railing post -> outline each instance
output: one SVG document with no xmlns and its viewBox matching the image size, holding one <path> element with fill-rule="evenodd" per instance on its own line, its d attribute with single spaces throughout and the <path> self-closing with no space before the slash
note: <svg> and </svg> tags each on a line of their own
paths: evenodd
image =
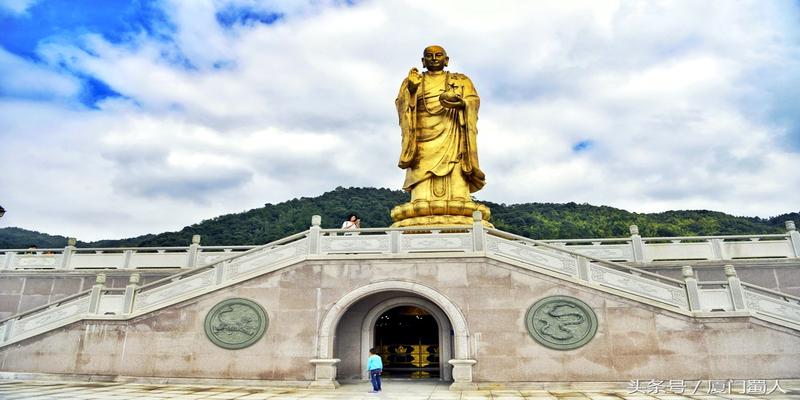
<svg viewBox="0 0 800 400">
<path fill-rule="evenodd" d="M 123 253 L 123 262 L 122 269 L 129 269 L 131 265 L 131 263 L 134 252 L 133 250 L 125 250 Z"/>
<path fill-rule="evenodd" d="M 97 314 L 99 311 L 100 302 L 103 290 L 105 286 L 106 280 L 106 274 L 100 272 L 96 277 L 96 283 L 92 286 L 90 296 L 89 310 L 88 313 L 91 314 Z"/>
<path fill-rule="evenodd" d="M 215 280 L 215 284 L 220 284 L 224 282 L 225 276 L 225 271 L 226 267 L 230 261 L 223 261 L 225 262 L 220 262 L 214 265 Z"/>
<path fill-rule="evenodd" d="M 800 232 L 797 231 L 794 221 L 790 220 L 785 221 L 785 225 L 790 241 L 795 257 L 800 258 Z"/>
<path fill-rule="evenodd" d="M 65 270 L 72 269 L 71 260 L 72 256 L 76 249 L 76 238 L 70 237 L 67 242 L 67 245 L 64 250 L 62 256 L 60 269 Z"/>
<path fill-rule="evenodd" d="M 728 288 L 732 304 L 735 311 L 745 310 L 746 308 L 744 297 L 743 288 L 735 270 L 734 266 L 729 264 L 724 266 L 725 273 L 728 283 Z"/>
<path fill-rule="evenodd" d="M 689 310 L 694 311 L 701 310 L 698 282 L 696 278 L 692 266 L 682 266 L 682 275 L 685 283 L 687 295 L 687 299 L 689 304 Z"/>
<path fill-rule="evenodd" d="M 482 223 L 482 212 L 477 210 L 472 213 L 473 220 L 472 235 L 473 247 L 473 251 L 478 252 L 484 251 L 485 247 L 485 234 L 484 227 Z"/>
<path fill-rule="evenodd" d="M 313 215 L 311 221 L 311 225 L 308 236 L 309 254 L 319 254 L 319 248 L 321 225 L 321 215 Z"/>
<path fill-rule="evenodd" d="M 5 322 L 6 326 L 4 334 L 4 336 L 2 339 L 3 343 L 4 342 L 9 340 L 13 332 L 16 320 L 17 319 L 12 319 Z"/>
<path fill-rule="evenodd" d="M 631 243 L 634 261 L 635 262 L 640 263 L 644 262 L 644 242 L 639 234 L 639 230 L 637 225 L 630 225 L 629 229 L 631 236 Z"/>
<path fill-rule="evenodd" d="M 715 238 L 707 240 L 711 247 L 712 255 L 712 259 L 717 260 L 721 260 L 726 259 L 726 255 L 724 251 L 723 244 L 723 239 Z"/>
<path fill-rule="evenodd" d="M 16 260 L 17 253 L 15 252 L 6 252 L 5 255 L 4 269 L 7 270 L 11 270 L 13 267 L 14 263 Z"/>
<path fill-rule="evenodd" d="M 135 295 L 135 291 L 140 281 L 140 273 L 132 273 L 129 278 L 129 282 L 126 286 L 123 301 L 123 307 L 122 314 L 131 314 L 133 310 L 134 299 Z"/>
<path fill-rule="evenodd" d="M 586 257 L 578 256 L 577 259 L 577 265 L 578 277 L 583 280 L 588 281 L 590 280 L 590 276 L 589 261 Z"/>
<path fill-rule="evenodd" d="M 400 236 L 401 232 L 399 231 L 391 231 L 389 232 L 390 240 L 390 251 L 392 254 L 396 254 L 400 252 Z"/>
<path fill-rule="evenodd" d="M 188 249 L 187 256 L 186 268 L 194 269 L 197 265 L 198 254 L 201 240 L 201 236 L 197 234 L 192 236 L 192 242 Z"/>
</svg>

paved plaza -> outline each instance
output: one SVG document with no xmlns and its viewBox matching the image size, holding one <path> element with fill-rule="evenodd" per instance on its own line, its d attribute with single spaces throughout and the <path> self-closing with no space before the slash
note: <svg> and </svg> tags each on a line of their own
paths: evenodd
<svg viewBox="0 0 800 400">
<path fill-rule="evenodd" d="M 515 400 L 527 399 L 546 400 L 563 400 L 582 399 L 627 400 L 732 399 L 754 399 L 758 398 L 781 399 L 800 399 L 800 391 L 791 391 L 764 396 L 747 396 L 739 394 L 723 394 L 709 395 L 705 393 L 679 395 L 675 394 L 657 394 L 649 395 L 641 393 L 632 394 L 627 391 L 594 391 L 582 389 L 564 390 L 485 390 L 454 392 L 448 391 L 449 382 L 394 381 L 388 380 L 385 384 L 384 392 L 377 394 L 367 393 L 370 387 L 368 382 L 347 384 L 336 390 L 324 390 L 281 387 L 252 387 L 164 384 L 29 381 L 0 381 L 0 399 L 82 399 L 112 399 L 116 400 L 135 399 L 174 399 L 178 400 L 201 399 L 273 399 L 277 400 L 304 399 L 345 399 L 349 400 L 372 399 L 458 400 L 498 399 Z"/>
</svg>

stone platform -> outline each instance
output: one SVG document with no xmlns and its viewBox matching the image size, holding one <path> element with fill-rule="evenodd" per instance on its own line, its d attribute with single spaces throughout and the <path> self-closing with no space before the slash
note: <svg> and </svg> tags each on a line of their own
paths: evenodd
<svg viewBox="0 0 800 400">
<path fill-rule="evenodd" d="M 777 392 L 767 395 L 747 395 L 732 393 L 707 394 L 704 390 L 693 394 L 657 394 L 633 393 L 625 389 L 594 389 L 585 387 L 574 389 L 482 389 L 457 392 L 449 391 L 446 383 L 438 381 L 401 381 L 386 380 L 381 394 L 369 394 L 369 383 L 343 384 L 338 390 L 306 389 L 279 387 L 206 386 L 200 385 L 117 383 L 90 383 L 31 381 L 0 381 L 0 399 L 112 399 L 116 400 L 137 399 L 171 399 L 178 400 L 201 399 L 239 399 L 243 400 L 270 399 L 280 400 L 299 399 L 340 399 L 355 400 L 386 399 L 440 400 L 497 399 L 514 400 L 533 399 L 537 400 L 598 399 L 608 400 L 703 399 L 715 400 L 730 399 L 800 399 L 800 391 L 788 389 L 789 385 L 782 383 L 781 387 L 788 393 Z"/>
<path fill-rule="evenodd" d="M 107 276 L 100 274 L 91 289 L 0 321 L 0 367 L 4 374 L 52 374 L 63 380 L 72 375 L 92 376 L 105 382 L 128 382 L 117 377 L 136 377 L 138 382 L 219 385 L 281 385 L 294 381 L 297 387 L 333 388 L 352 379 L 364 379 L 368 349 L 380 341 L 374 328 L 381 316 L 398 307 L 417 307 L 435 320 L 431 353 L 419 356 L 452 392 L 505 390 L 520 382 L 594 382 L 645 379 L 695 380 L 700 379 L 798 379 L 800 362 L 800 298 L 741 281 L 733 264 L 721 268 L 725 281 L 699 281 L 691 265 L 682 266 L 679 280 L 557 245 L 485 228 L 478 219 L 470 227 L 406 228 L 372 228 L 351 232 L 321 228 L 318 216 L 308 230 L 280 240 L 226 256 L 203 256 L 196 246 L 184 261 L 189 265 L 202 258 L 206 264 L 145 285 L 133 279 L 123 288 L 108 288 Z M 768 244 L 798 259 L 794 230 Z M 636 239 L 626 245 L 635 255 L 642 253 Z M 724 254 L 730 254 L 744 242 L 732 240 Z M 687 244 L 691 248 L 707 249 L 708 242 Z M 225 382 L 198 382 L 211 377 Z M 723 240 L 711 248 L 725 248 Z"/>
</svg>

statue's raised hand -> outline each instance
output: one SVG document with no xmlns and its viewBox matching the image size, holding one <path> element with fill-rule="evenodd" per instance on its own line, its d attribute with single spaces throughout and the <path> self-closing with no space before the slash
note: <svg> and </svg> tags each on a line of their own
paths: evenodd
<svg viewBox="0 0 800 400">
<path fill-rule="evenodd" d="M 408 74 L 408 90 L 412 93 L 416 91 L 417 87 L 421 84 L 422 76 L 419 72 L 417 68 L 411 68 Z"/>
</svg>

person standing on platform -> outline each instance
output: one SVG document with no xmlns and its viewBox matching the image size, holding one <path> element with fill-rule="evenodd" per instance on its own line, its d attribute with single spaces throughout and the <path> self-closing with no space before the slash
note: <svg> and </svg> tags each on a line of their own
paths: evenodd
<svg viewBox="0 0 800 400">
<path fill-rule="evenodd" d="M 373 390 L 370 391 L 370 393 L 377 393 L 382 391 L 381 385 L 382 361 L 380 356 L 376 354 L 376 348 L 370 348 L 369 353 L 367 368 L 369 372 L 371 382 Z"/>
<path fill-rule="evenodd" d="M 352 232 L 345 232 L 345 235 L 355 235 L 358 233 L 354 231 L 360 229 L 360 225 L 361 221 L 355 213 L 348 215 L 348 219 L 343 222 L 341 229 L 348 230 L 353 230 Z"/>
</svg>

